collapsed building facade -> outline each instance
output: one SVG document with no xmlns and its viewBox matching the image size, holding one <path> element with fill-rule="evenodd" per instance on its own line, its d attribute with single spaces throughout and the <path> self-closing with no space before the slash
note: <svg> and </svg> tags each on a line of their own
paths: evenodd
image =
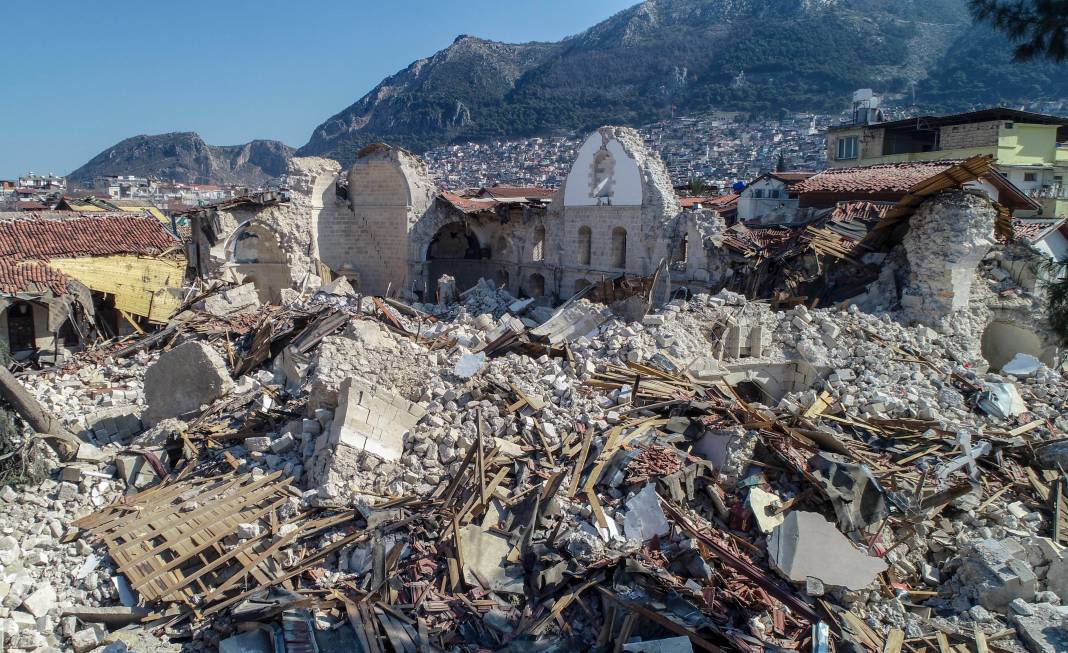
<svg viewBox="0 0 1068 653">
<path fill-rule="evenodd" d="M 1012 215 L 1032 212 L 1040 206 L 993 167 L 991 157 L 835 169 L 791 178 L 790 205 L 764 211 L 758 222 L 727 224 L 715 208 L 676 197 L 663 162 L 628 128 L 604 127 L 587 137 L 560 189 L 494 187 L 458 192 L 439 191 L 418 156 L 384 144 L 366 147 L 348 171 L 325 159 L 299 158 L 293 160 L 289 195 L 231 201 L 192 213 L 190 259 L 199 275 L 254 283 L 262 300 L 280 301 L 283 290 L 303 290 L 342 275 L 363 294 L 388 294 L 408 301 L 436 303 L 439 278 L 452 279 L 461 293 L 484 279 L 513 294 L 552 306 L 581 292 L 608 303 L 641 293 L 652 303 L 663 303 L 672 297 L 727 288 L 754 298 L 784 297 L 813 304 L 855 302 L 869 310 L 901 310 L 904 318 L 925 325 L 967 328 L 976 344 L 1002 363 L 1007 336 L 1026 333 L 1025 352 L 1052 364 L 1059 354 L 1056 336 L 1039 320 L 1041 297 L 1013 302 L 971 294 L 971 282 L 999 236 L 1003 243 L 1013 242 Z M 1042 262 L 1038 254 L 1004 267 L 1020 282 Z"/>
<path fill-rule="evenodd" d="M 135 212 L 111 212 L 44 211 L 0 213 L 0 340 L 18 360 L 43 355 L 53 363 L 99 336 L 107 338 L 135 333 L 166 322 L 181 302 L 180 292 L 185 282 L 187 267 L 181 244 L 152 214 Z"/>
</svg>

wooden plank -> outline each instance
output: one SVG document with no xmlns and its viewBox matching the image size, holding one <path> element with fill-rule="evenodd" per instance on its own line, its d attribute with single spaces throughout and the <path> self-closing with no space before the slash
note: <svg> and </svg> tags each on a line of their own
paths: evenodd
<svg viewBox="0 0 1068 653">
<path fill-rule="evenodd" d="M 976 653 L 989 653 L 989 648 L 986 636 L 984 632 L 978 628 L 974 628 L 974 638 L 976 646 Z"/>
<path fill-rule="evenodd" d="M 895 628 L 890 630 L 887 636 L 883 649 L 883 653 L 900 653 L 904 637 L 904 631 Z"/>
<path fill-rule="evenodd" d="M 593 439 L 594 430 L 591 426 L 587 426 L 583 439 L 581 451 L 572 476 L 567 494 L 568 499 L 573 497 L 577 491 L 581 476 Z"/>
<path fill-rule="evenodd" d="M 954 653 L 951 647 L 946 634 L 942 631 L 938 631 L 935 633 L 940 653 Z"/>
</svg>

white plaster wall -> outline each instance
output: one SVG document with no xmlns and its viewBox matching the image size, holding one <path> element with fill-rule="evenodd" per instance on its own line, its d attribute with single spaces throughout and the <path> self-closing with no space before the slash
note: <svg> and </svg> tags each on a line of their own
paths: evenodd
<svg viewBox="0 0 1068 653">
<path fill-rule="evenodd" d="M 1059 230 L 1051 233 L 1035 244 L 1035 248 L 1057 261 L 1065 261 L 1068 257 L 1068 239 Z"/>
<path fill-rule="evenodd" d="M 609 199 L 612 206 L 640 206 L 642 202 L 642 183 L 641 174 L 636 161 L 627 154 L 622 144 L 616 139 L 607 137 L 599 131 L 590 135 L 580 148 L 565 182 L 564 193 L 564 206 L 597 206 L 600 200 L 593 196 L 593 166 L 595 154 L 604 146 L 614 159 L 613 182 Z"/>
</svg>

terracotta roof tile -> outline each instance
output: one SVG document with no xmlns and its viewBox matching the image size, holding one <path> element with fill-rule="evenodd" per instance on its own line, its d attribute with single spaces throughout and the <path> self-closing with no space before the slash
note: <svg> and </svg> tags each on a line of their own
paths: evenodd
<svg viewBox="0 0 1068 653">
<path fill-rule="evenodd" d="M 180 244 L 167 232 L 159 220 L 145 214 L 85 213 L 40 211 L 21 213 L 17 219 L 0 219 L 0 258 L 23 260 L 126 254 L 157 255 Z"/>
<path fill-rule="evenodd" d="M 86 213 L 55 211 L 0 213 L 0 291 L 8 293 L 47 289 L 59 295 L 66 292 L 70 278 L 47 264 L 48 260 L 54 258 L 101 256 L 120 254 L 157 255 L 180 244 L 157 219 L 146 214 L 122 213 Z"/>
<path fill-rule="evenodd" d="M 537 187 L 524 187 L 495 185 L 497 186 L 488 187 L 481 189 L 480 195 L 506 199 L 519 198 L 550 198 L 554 192 L 552 189 Z"/>
<path fill-rule="evenodd" d="M 869 193 L 898 192 L 905 193 L 914 185 L 948 169 L 961 162 L 956 160 L 942 160 L 942 161 L 876 165 L 865 167 L 830 169 L 815 175 L 793 187 L 794 191 L 800 194 L 822 192 L 851 192 Z"/>
<path fill-rule="evenodd" d="M 17 261 L 9 259 L 0 259 L 0 292 L 11 294 L 34 290 L 50 290 L 57 295 L 66 293 L 70 278 L 45 263 L 33 261 Z"/>
</svg>

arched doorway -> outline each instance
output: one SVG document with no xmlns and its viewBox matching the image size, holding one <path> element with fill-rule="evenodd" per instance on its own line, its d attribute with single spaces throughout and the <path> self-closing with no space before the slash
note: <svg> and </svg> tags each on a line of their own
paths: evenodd
<svg viewBox="0 0 1068 653">
<path fill-rule="evenodd" d="M 527 286 L 525 290 L 530 297 L 536 298 L 544 296 L 545 292 L 545 279 L 543 275 L 539 273 L 534 273 L 529 276 Z"/>
<path fill-rule="evenodd" d="M 247 283 L 253 283 L 261 302 L 280 302 L 281 290 L 290 287 L 291 276 L 286 256 L 275 233 L 264 225 L 250 223 L 243 226 L 235 233 L 231 253 L 231 261 Z"/>
<path fill-rule="evenodd" d="M 429 277 L 428 281 L 429 297 L 436 296 L 437 281 L 444 273 L 455 278 L 458 290 L 463 291 L 475 285 L 481 276 L 485 276 L 489 267 L 488 261 L 484 261 L 482 247 L 476 234 L 461 222 L 454 222 L 445 225 L 438 230 L 427 247 L 426 258 Z"/>
</svg>

